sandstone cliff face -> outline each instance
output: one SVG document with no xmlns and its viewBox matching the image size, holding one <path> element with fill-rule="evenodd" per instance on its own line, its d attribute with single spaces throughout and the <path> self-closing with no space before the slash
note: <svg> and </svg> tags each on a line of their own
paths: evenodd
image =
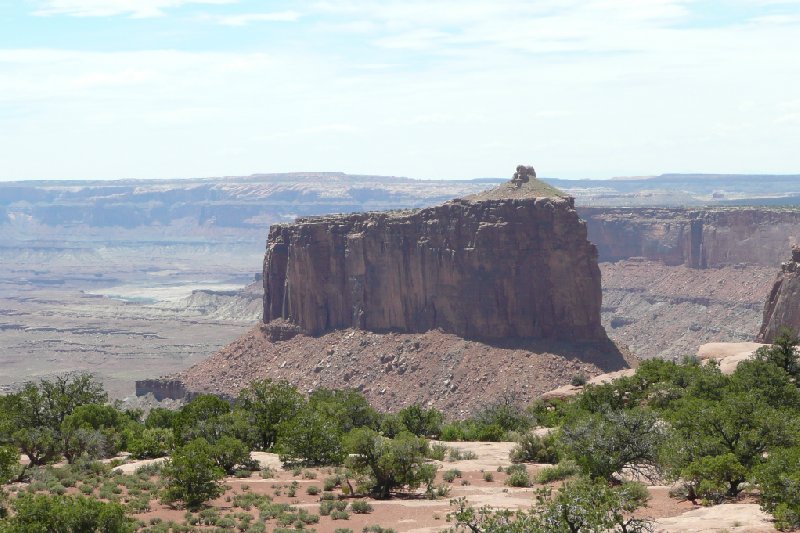
<svg viewBox="0 0 800 533">
<path fill-rule="evenodd" d="M 737 208 L 682 209 L 662 208 L 579 208 L 579 213 L 587 222 L 589 240 L 598 246 L 600 261 L 615 261 L 639 256 L 668 265 L 684 265 L 693 268 L 713 268 L 743 263 L 770 266 L 779 264 L 787 246 L 800 241 L 800 209 Z"/>
<path fill-rule="evenodd" d="M 300 219 L 296 223 L 272 226 L 264 266 L 264 322 L 283 319 L 298 326 L 303 333 L 315 335 L 331 330 L 351 327 L 371 331 L 423 332 L 437 328 L 466 338 L 487 339 L 515 338 L 606 339 L 600 320 L 601 289 L 596 247 L 588 242 L 585 224 L 578 218 L 572 199 L 555 196 L 544 198 L 523 197 L 494 199 L 468 198 L 413 212 L 383 212 Z"/>
<path fill-rule="evenodd" d="M 791 260 L 782 264 L 781 269 L 766 302 L 764 309 L 763 321 L 758 338 L 758 342 L 770 343 L 774 341 L 782 327 L 787 327 L 796 333 L 800 330 L 800 248 L 793 247 Z"/>
</svg>

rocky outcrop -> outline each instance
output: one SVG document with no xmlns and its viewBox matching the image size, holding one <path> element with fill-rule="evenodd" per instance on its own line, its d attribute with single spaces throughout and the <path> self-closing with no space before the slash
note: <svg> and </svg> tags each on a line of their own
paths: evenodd
<svg viewBox="0 0 800 533">
<path fill-rule="evenodd" d="M 792 256 L 790 261 L 782 263 L 780 271 L 766 302 L 764 310 L 763 321 L 758 338 L 759 342 L 772 343 L 782 328 L 786 327 L 797 333 L 800 329 L 800 247 L 794 246 L 792 250 Z"/>
<path fill-rule="evenodd" d="M 606 339 L 600 320 L 601 290 L 596 248 L 588 242 L 586 227 L 575 212 L 573 200 L 539 181 L 523 167 L 510 182 L 488 192 L 417 211 L 383 212 L 297 219 L 296 223 L 275 225 L 270 230 L 264 268 L 264 322 L 282 319 L 297 325 L 304 334 L 318 335 L 331 330 L 352 327 L 369 331 L 425 332 L 437 328 L 463 337 L 480 339 L 543 338 L 592 340 Z"/>
<path fill-rule="evenodd" d="M 701 269 L 743 264 L 771 266 L 779 263 L 787 246 L 800 241 L 800 210 L 793 208 L 717 208 L 695 209 L 665 208 L 578 208 L 579 215 L 587 221 L 589 240 L 597 245 L 601 262 L 639 257 L 673 266 L 680 265 Z"/>
</svg>

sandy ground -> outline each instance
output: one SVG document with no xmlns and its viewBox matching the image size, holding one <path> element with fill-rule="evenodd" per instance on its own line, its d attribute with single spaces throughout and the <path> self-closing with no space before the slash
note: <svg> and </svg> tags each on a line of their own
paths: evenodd
<svg viewBox="0 0 800 533">
<path fill-rule="evenodd" d="M 464 496 L 476 507 L 487 505 L 498 508 L 527 509 L 533 505 L 535 488 L 511 488 L 504 485 L 506 473 L 496 471 L 511 464 L 507 456 L 515 443 L 444 443 L 465 452 L 474 452 L 477 458 L 468 460 L 435 462 L 440 467 L 436 483 L 444 483 L 442 475 L 446 470 L 457 469 L 461 475 L 450 485 L 451 491 L 448 496 L 437 500 L 424 499 L 420 494 L 398 496 L 386 501 L 369 500 L 374 509 L 372 513 L 361 515 L 351 513 L 349 519 L 333 521 L 329 516 L 322 516 L 319 523 L 312 526 L 319 533 L 332 533 L 338 528 L 350 528 L 357 532 L 365 526 L 376 524 L 394 529 L 400 533 L 430 533 L 443 531 L 452 525 L 445 520 L 451 510 L 450 499 Z M 758 533 L 775 531 L 769 516 L 759 510 L 759 506 L 751 501 L 704 508 L 671 498 L 667 486 L 653 486 L 648 488 L 651 498 L 647 507 L 637 512 L 638 516 L 654 518 L 657 532 L 671 533 L 690 532 L 708 533 L 715 532 Z M 309 486 L 318 486 L 321 490 L 324 479 L 333 473 L 332 469 L 307 469 L 299 476 L 281 468 L 277 454 L 254 452 L 253 456 L 262 466 L 273 468 L 273 477 L 262 478 L 260 473 L 253 473 L 249 479 L 225 478 L 226 493 L 212 504 L 222 512 L 233 511 L 231 500 L 234 495 L 246 492 L 271 496 L 276 503 L 286 503 L 317 514 L 320 498 L 306 493 Z M 182 521 L 185 512 L 168 508 L 153 500 L 151 512 L 136 514 L 136 518 L 149 522 L 153 518 Z M 161 460 L 132 461 L 120 467 L 123 472 L 130 473 L 140 466 Z M 534 474 L 547 465 L 527 465 L 529 473 Z M 296 494 L 290 497 L 286 493 L 293 482 L 297 483 Z M 492 472 L 493 481 L 484 480 L 484 472 Z M 309 472 L 315 477 L 310 479 L 304 475 Z"/>
</svg>

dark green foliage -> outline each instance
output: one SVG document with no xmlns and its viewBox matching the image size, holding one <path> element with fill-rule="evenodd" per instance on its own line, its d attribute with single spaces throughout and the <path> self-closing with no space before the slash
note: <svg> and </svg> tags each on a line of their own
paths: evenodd
<svg viewBox="0 0 800 533">
<path fill-rule="evenodd" d="M 687 488 L 688 498 L 693 501 L 700 499 L 708 503 L 720 503 L 727 496 L 735 496 L 739 491 L 739 486 L 747 477 L 748 471 L 739 461 L 735 455 L 731 453 L 721 455 L 703 456 L 693 461 L 681 470 L 681 476 Z"/>
<path fill-rule="evenodd" d="M 224 476 L 224 472 L 217 464 L 213 455 L 213 447 L 201 437 L 175 450 L 171 458 L 166 461 L 163 470 L 163 478 L 165 485 L 165 489 L 162 495 L 162 500 L 167 503 L 182 502 L 188 509 L 197 509 L 207 501 L 220 495 L 222 491 L 220 481 Z"/>
<path fill-rule="evenodd" d="M 178 412 L 167 409 L 158 407 L 151 410 L 148 415 L 145 421 L 145 426 L 148 428 L 154 428 L 171 429 L 173 425 Z"/>
<path fill-rule="evenodd" d="M 309 403 L 312 409 L 322 413 L 332 420 L 337 420 L 341 433 L 346 433 L 356 428 L 365 427 L 376 429 L 380 426 L 381 416 L 369 404 L 364 395 L 354 389 L 335 390 L 331 389 L 317 389 L 309 397 Z"/>
<path fill-rule="evenodd" d="M 202 438 L 209 442 L 214 442 L 223 436 L 230 434 L 230 425 L 223 422 L 223 417 L 231 412 L 231 407 L 228 402 L 214 395 L 199 395 L 186 404 L 175 416 L 173 420 L 173 429 L 177 443 L 186 443 L 197 438 Z"/>
<path fill-rule="evenodd" d="M 418 436 L 435 437 L 439 436 L 444 418 L 442 413 L 434 408 L 426 409 L 419 405 L 415 404 L 401 410 L 397 413 L 397 417 L 400 423 L 411 433 Z"/>
<path fill-rule="evenodd" d="M 40 465 L 57 459 L 63 451 L 64 445 L 62 431 L 62 423 L 80 406 L 105 403 L 108 398 L 101 385 L 89 373 L 71 376 L 57 377 L 50 381 L 43 381 L 37 384 L 28 382 L 20 392 L 8 396 L 3 402 L 8 410 L 4 415 L 3 427 L 8 440 L 8 432 L 12 432 L 10 439 L 30 458 L 32 465 Z"/>
<path fill-rule="evenodd" d="M 683 469 L 704 457 L 713 457 L 731 454 L 744 469 L 743 473 L 728 480 L 730 485 L 728 493 L 732 495 L 738 494 L 738 485 L 745 480 L 749 471 L 762 461 L 763 454 L 769 450 L 791 444 L 796 438 L 796 425 L 787 414 L 769 406 L 756 391 L 746 392 L 730 392 L 721 399 L 716 401 L 691 398 L 684 399 L 677 410 L 668 415 L 676 433 L 664 449 L 666 453 L 665 462 L 674 475 L 680 475 Z"/>
<path fill-rule="evenodd" d="M 241 441 L 232 437 L 224 436 L 211 446 L 211 453 L 216 464 L 225 472 L 230 475 L 233 475 L 237 466 L 247 467 L 251 467 L 251 460 L 249 447 Z"/>
<path fill-rule="evenodd" d="M 402 433 L 393 439 L 389 439 L 368 428 L 361 428 L 353 431 L 347 435 L 345 448 L 350 455 L 347 462 L 353 470 L 367 476 L 369 480 L 369 490 L 376 498 L 388 498 L 393 490 L 404 488 L 413 490 L 424 484 L 430 491 L 436 472 L 435 466 L 425 463 L 428 445 L 426 441 L 409 433 Z"/>
<path fill-rule="evenodd" d="M 134 531 L 134 522 L 125 516 L 124 507 L 115 503 L 104 503 L 94 499 L 81 496 L 23 495 L 13 501 L 14 513 L 4 524 L 0 523 L 0 532 L 17 533 L 90 533 L 95 531 L 105 533 L 126 533 Z"/>
<path fill-rule="evenodd" d="M 285 381 L 275 382 L 268 380 L 255 382 L 241 391 L 236 404 L 247 414 L 248 420 L 255 432 L 256 447 L 263 450 L 270 450 L 277 442 L 279 425 L 292 419 L 306 405 L 306 401 L 296 388 Z"/>
<path fill-rule="evenodd" d="M 800 445 L 789 448 L 776 450 L 770 454 L 766 461 L 755 470 L 755 479 L 761 491 L 761 505 L 764 510 L 775 515 L 777 528 L 784 530 L 790 530 L 800 526 Z"/>
<path fill-rule="evenodd" d="M 575 460 L 586 475 L 610 480 L 625 467 L 638 470 L 644 467 L 654 467 L 658 465 L 658 452 L 665 435 L 665 431 L 657 416 L 651 411 L 639 408 L 628 410 L 618 410 L 592 414 L 587 414 L 566 423 L 562 429 L 559 440 L 566 456 Z M 644 469 L 643 474 L 649 473 Z"/>
<path fill-rule="evenodd" d="M 800 377 L 800 363 L 796 349 L 800 343 L 800 338 L 791 330 L 785 327 L 780 329 L 779 333 L 774 341 L 772 346 L 760 348 L 756 353 L 756 359 L 767 361 L 775 365 L 783 370 L 790 376 L 796 380 Z"/>
<path fill-rule="evenodd" d="M 156 458 L 166 456 L 174 445 L 174 435 L 171 429 L 158 427 L 149 427 L 145 429 L 136 426 L 135 430 L 130 430 L 127 439 L 128 443 L 127 448 L 134 458 L 139 459 Z"/>
<path fill-rule="evenodd" d="M 324 414 L 307 407 L 297 413 L 295 417 L 280 424 L 278 428 L 278 439 L 276 447 L 282 462 L 287 465 L 295 465 L 314 466 L 336 464 L 341 463 L 344 458 L 344 454 L 342 446 L 342 437 L 338 423 Z"/>
</svg>

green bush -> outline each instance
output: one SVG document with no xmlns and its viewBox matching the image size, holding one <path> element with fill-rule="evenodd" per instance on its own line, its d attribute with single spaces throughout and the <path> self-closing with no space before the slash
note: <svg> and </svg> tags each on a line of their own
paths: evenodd
<svg viewBox="0 0 800 533">
<path fill-rule="evenodd" d="M 536 482 L 542 484 L 547 484 L 556 481 L 563 480 L 576 475 L 581 471 L 578 466 L 574 461 L 568 460 L 564 460 L 553 466 L 544 468 L 537 473 L 536 478 Z"/>
<path fill-rule="evenodd" d="M 152 427 L 139 431 L 130 433 L 128 437 L 128 450 L 134 458 L 138 459 L 159 458 L 167 455 L 172 448 L 174 443 L 174 436 L 171 429 L 156 427 Z"/>
<path fill-rule="evenodd" d="M 559 444 L 567 456 L 575 460 L 585 474 L 610 480 L 625 467 L 632 468 L 655 467 L 659 466 L 659 450 L 667 432 L 655 413 L 647 409 L 632 409 L 607 411 L 594 414 L 585 414 L 567 422 L 563 427 L 558 438 Z"/>
<path fill-rule="evenodd" d="M 761 505 L 764 510 L 773 514 L 776 520 L 776 525 L 783 530 L 790 530 L 800 526 L 800 445 L 789 448 L 776 450 L 770 454 L 766 461 L 755 470 L 755 479 L 761 493 Z"/>
<path fill-rule="evenodd" d="M 91 532 L 95 531 L 121 533 L 134 532 L 134 521 L 125 516 L 124 508 L 117 503 L 105 503 L 94 499 L 80 496 L 21 495 L 13 501 L 14 514 L 4 524 L 0 524 L 0 531 L 17 532 Z"/>
<path fill-rule="evenodd" d="M 510 453 L 510 460 L 514 463 L 522 463 L 526 462 L 539 463 L 547 463 L 554 464 L 558 462 L 559 458 L 555 432 L 542 436 L 530 432 L 524 434 L 518 439 L 517 444 Z"/>
<path fill-rule="evenodd" d="M 165 489 L 162 495 L 162 500 L 167 503 L 182 502 L 190 509 L 199 508 L 203 503 L 220 495 L 223 491 L 220 481 L 224 476 L 224 472 L 217 464 L 213 455 L 213 448 L 203 438 L 195 440 L 176 450 L 171 458 L 166 461 L 163 470 L 163 478 Z"/>
<path fill-rule="evenodd" d="M 256 447 L 263 450 L 269 450 L 277 443 L 279 426 L 293 419 L 306 404 L 306 401 L 296 388 L 286 381 L 275 382 L 269 380 L 257 381 L 241 391 L 236 404 L 245 412 L 250 424 L 255 431 Z"/>
<path fill-rule="evenodd" d="M 363 500 L 356 500 L 352 502 L 351 507 L 352 512 L 356 514 L 367 514 L 373 512 L 373 507 L 367 501 Z"/>
<path fill-rule="evenodd" d="M 427 440 L 403 432 L 394 439 L 389 439 L 368 428 L 360 428 L 353 431 L 347 435 L 345 448 L 349 453 L 348 464 L 356 472 L 368 477 L 369 491 L 377 498 L 388 498 L 392 490 L 403 488 L 414 490 L 423 484 L 430 491 L 435 477 L 436 469 L 433 465 L 424 463 L 428 450 Z"/>
<path fill-rule="evenodd" d="M 530 487 L 532 484 L 527 470 L 524 465 L 514 465 L 506 469 L 508 476 L 505 481 L 505 485 L 513 487 Z"/>
<path fill-rule="evenodd" d="M 688 497 L 692 502 L 699 498 L 708 503 L 720 503 L 725 496 L 734 496 L 740 492 L 739 486 L 747 479 L 748 471 L 737 459 L 735 455 L 729 453 L 717 456 L 707 456 L 701 457 L 692 462 L 682 470 L 681 477 L 687 487 Z"/>
<path fill-rule="evenodd" d="M 307 408 L 302 410 L 292 419 L 281 423 L 278 430 L 278 436 L 277 447 L 280 459 L 285 465 L 297 465 L 312 466 L 338 464 L 342 462 L 345 456 L 342 445 L 342 437 L 338 424 L 322 413 Z"/>
<path fill-rule="evenodd" d="M 400 410 L 397 414 L 397 418 L 408 431 L 416 436 L 420 436 L 436 438 L 440 435 L 444 417 L 442 413 L 435 408 L 425 409 L 419 405 L 415 404 Z"/>
</svg>

